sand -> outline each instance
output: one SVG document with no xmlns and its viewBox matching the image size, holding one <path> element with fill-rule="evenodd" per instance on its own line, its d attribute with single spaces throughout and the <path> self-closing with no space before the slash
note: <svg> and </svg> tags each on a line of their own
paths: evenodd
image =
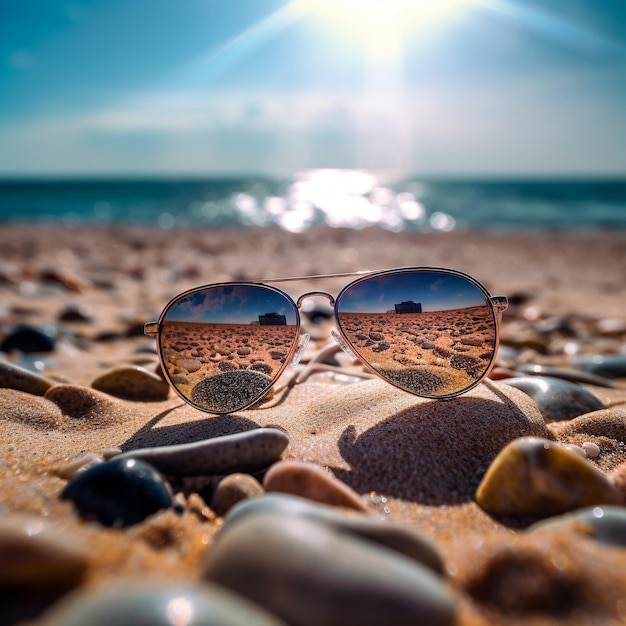
<svg viewBox="0 0 626 626">
<path fill-rule="evenodd" d="M 403 266 L 441 266 L 467 272 L 482 282 L 493 295 L 508 295 L 512 303 L 501 327 L 502 344 L 516 350 L 520 362 L 565 366 L 574 356 L 623 353 L 626 337 L 626 233 L 399 233 L 324 229 L 297 235 L 265 230 L 213 232 L 91 228 L 59 229 L 5 224 L 0 231 L 0 339 L 18 324 L 51 325 L 56 335 L 56 351 L 28 359 L 58 385 L 48 399 L 12 390 L 0 390 L 0 511 L 43 514 L 78 541 L 87 543 L 91 554 L 86 586 L 126 575 L 170 579 L 194 579 L 220 520 L 193 492 L 207 493 L 212 481 L 193 478 L 176 486 L 187 495 L 188 509 L 182 516 L 170 511 L 122 532 L 82 522 L 69 503 L 58 500 L 65 481 L 50 471 L 86 453 L 188 442 L 263 426 L 279 426 L 291 439 L 283 458 L 315 462 L 362 494 L 375 512 L 386 520 L 414 524 L 435 539 L 443 555 L 451 583 L 459 592 L 460 624 L 581 624 L 626 617 L 626 607 L 618 604 L 626 589 L 626 551 L 565 535 L 540 544 L 521 532 L 528 520 L 497 520 L 484 513 L 473 501 L 474 490 L 490 461 L 511 437 L 534 433 L 577 443 L 596 441 L 606 453 L 596 463 L 607 474 L 626 461 L 626 450 L 612 431 L 583 436 L 571 429 L 547 429 L 531 399 L 500 381 L 488 380 L 460 398 L 444 402 L 419 399 L 365 374 L 365 370 L 342 353 L 331 356 L 329 366 L 261 407 L 215 418 L 188 405 L 172 392 L 164 402 L 129 402 L 89 388 L 95 378 L 120 366 L 134 365 L 158 371 L 153 339 L 142 336 L 143 323 L 155 320 L 170 298 L 187 289 L 215 281 L 329 273 Z M 315 325 L 304 318 L 304 328 L 312 337 L 301 367 L 328 343 L 331 321 Z M 287 283 L 291 295 L 322 289 L 336 294 L 346 279 Z M 579 592 L 579 600 L 559 600 L 563 561 Z M 241 354 L 237 358 L 281 368 L 283 363 L 267 343 L 262 355 Z M 591 388 L 608 408 L 626 402 L 626 390 Z M 182 345 L 178 357 L 190 371 L 191 349 Z M 79 309 L 85 320 L 62 320 Z M 483 345 L 467 347 L 478 361 Z M 497 365 L 510 366 L 504 349 Z M 328 308 L 322 297 L 316 304 L 322 313 Z M 293 375 L 293 368 L 286 368 L 281 383 Z M 196 372 L 185 371 L 191 387 Z"/>
</svg>

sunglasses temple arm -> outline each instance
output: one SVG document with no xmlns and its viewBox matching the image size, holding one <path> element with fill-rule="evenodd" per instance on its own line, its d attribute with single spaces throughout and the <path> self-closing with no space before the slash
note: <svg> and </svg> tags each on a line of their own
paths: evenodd
<svg viewBox="0 0 626 626">
<path fill-rule="evenodd" d="M 147 336 L 155 336 L 158 334 L 159 326 L 159 322 L 149 322 L 144 325 L 144 335 Z"/>
<path fill-rule="evenodd" d="M 508 307 L 508 300 L 506 296 L 491 296 L 490 301 L 496 313 L 498 323 L 500 323 L 502 319 L 502 314 Z"/>
</svg>

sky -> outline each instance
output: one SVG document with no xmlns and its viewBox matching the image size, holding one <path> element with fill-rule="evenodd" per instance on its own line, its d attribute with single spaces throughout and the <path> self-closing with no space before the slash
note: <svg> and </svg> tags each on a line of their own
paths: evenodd
<svg viewBox="0 0 626 626">
<path fill-rule="evenodd" d="M 396 175 L 567 176 L 624 175 L 626 166 L 626 1 L 622 0 L 176 0 L 98 0 L 66 2 L 59 0 L 4 0 L 0 29 L 0 176 L 139 176 L 273 175 L 314 168 L 363 168 Z"/>
<path fill-rule="evenodd" d="M 392 275 L 388 275 L 362 280 L 338 298 L 338 309 L 340 313 L 383 313 L 394 310 L 396 304 L 409 301 L 421 304 L 423 312 L 451 310 L 469 307 L 484 306 L 487 298 L 474 284 L 455 274 L 435 274 L 428 272 L 402 272 Z"/>
</svg>

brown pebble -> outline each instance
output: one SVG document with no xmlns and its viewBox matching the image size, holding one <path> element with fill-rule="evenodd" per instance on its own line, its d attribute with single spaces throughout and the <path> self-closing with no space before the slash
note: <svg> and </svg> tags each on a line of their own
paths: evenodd
<svg viewBox="0 0 626 626">
<path fill-rule="evenodd" d="M 54 383 L 46 378 L 38 374 L 16 365 L 2 360 L 0 360 L 0 388 L 7 388 L 14 389 L 42 397 L 45 393 Z"/>
<path fill-rule="evenodd" d="M 100 376 L 93 381 L 91 386 L 95 389 L 123 399 L 134 401 L 162 401 L 167 399 L 170 391 L 169 385 L 159 376 L 140 366 L 126 366 L 117 368 Z"/>
<path fill-rule="evenodd" d="M 86 571 L 87 563 L 87 553 L 79 543 L 51 525 L 48 521 L 43 518 L 18 514 L 11 514 L 0 519 L 0 588 L 7 590 L 47 588 L 68 589 L 78 584 Z"/>
<path fill-rule="evenodd" d="M 234 473 L 225 477 L 219 482 L 214 491 L 211 501 L 211 508 L 219 515 L 223 515 L 233 506 L 244 499 L 266 493 L 263 487 L 253 475 L 242 473 Z"/>
<path fill-rule="evenodd" d="M 262 484 L 267 492 L 279 492 L 304 497 L 320 503 L 365 511 L 369 510 L 361 496 L 344 483 L 331 475 L 315 464 L 296 461 L 285 461 L 274 464 L 267 472 Z"/>
</svg>

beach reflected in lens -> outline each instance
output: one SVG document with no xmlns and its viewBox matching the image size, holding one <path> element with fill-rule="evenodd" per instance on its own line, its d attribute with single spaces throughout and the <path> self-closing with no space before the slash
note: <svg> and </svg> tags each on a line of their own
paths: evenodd
<svg viewBox="0 0 626 626">
<path fill-rule="evenodd" d="M 224 285 L 201 289 L 183 296 L 170 305 L 161 320 L 160 333 L 160 349 L 167 376 L 178 392 L 201 409 L 217 413 L 229 413 L 249 406 L 264 396 L 285 367 L 298 335 L 298 320 L 295 305 L 281 293 L 270 288 L 253 285 Z"/>
<path fill-rule="evenodd" d="M 459 275 L 433 271 L 407 271 L 364 279 L 349 287 L 338 297 L 337 306 L 339 326 L 354 352 L 380 375 L 398 387 L 420 396 L 439 397 L 461 393 L 473 386 L 488 372 L 495 353 L 496 343 L 496 325 L 494 313 L 487 296 L 477 285 Z"/>
</svg>

